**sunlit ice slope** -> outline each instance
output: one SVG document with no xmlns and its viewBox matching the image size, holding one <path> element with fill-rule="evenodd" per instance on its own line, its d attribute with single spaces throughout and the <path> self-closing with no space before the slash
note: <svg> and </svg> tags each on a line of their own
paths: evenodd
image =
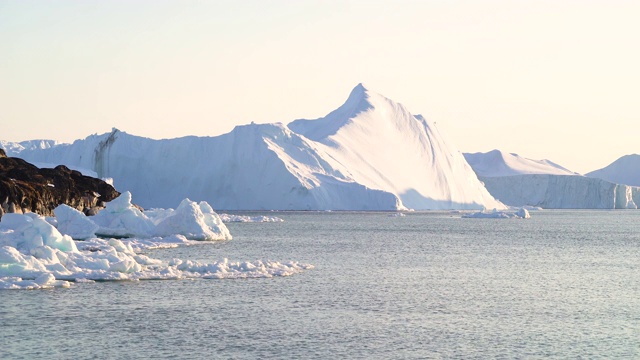
<svg viewBox="0 0 640 360">
<path fill-rule="evenodd" d="M 312 120 L 296 120 L 287 125 L 293 131 L 319 143 L 319 147 L 348 171 L 347 176 L 369 188 L 377 189 L 396 194 L 406 207 L 414 209 L 465 209 L 504 208 L 503 204 L 495 200 L 486 190 L 464 158 L 438 130 L 434 122 L 417 115 L 413 115 L 402 105 L 373 92 L 360 83 L 352 91 L 346 102 L 340 107 L 323 118 Z"/>
</svg>

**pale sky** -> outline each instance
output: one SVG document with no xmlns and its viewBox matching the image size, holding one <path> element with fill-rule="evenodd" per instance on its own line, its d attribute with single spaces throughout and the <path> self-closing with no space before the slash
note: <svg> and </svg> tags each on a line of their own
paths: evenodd
<svg viewBox="0 0 640 360">
<path fill-rule="evenodd" d="M 640 125 L 640 1 L 516 1 L 376 1 L 240 0 L 218 1 L 0 1 L 0 140 L 53 139 L 68 142 L 116 127 L 131 134 L 159 139 L 190 135 L 213 136 L 228 132 L 237 124 L 277 122 L 287 123 L 298 118 L 319 118 L 341 105 L 358 82 L 408 107 L 411 112 L 433 119 L 463 153 L 498 149 L 534 159 L 549 159 L 581 174 L 605 166 L 623 155 L 640 152 L 636 127 Z"/>
</svg>

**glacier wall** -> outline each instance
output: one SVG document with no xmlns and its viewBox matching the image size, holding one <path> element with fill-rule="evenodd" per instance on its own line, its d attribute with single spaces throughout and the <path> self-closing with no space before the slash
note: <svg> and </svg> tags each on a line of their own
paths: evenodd
<svg viewBox="0 0 640 360">
<path fill-rule="evenodd" d="M 580 176 L 539 174 L 492 177 L 480 177 L 488 191 L 497 199 L 510 206 L 537 206 L 550 209 L 636 209 L 640 203 L 640 187 L 629 186 L 620 184 L 615 184 L 604 180 Z"/>
</svg>

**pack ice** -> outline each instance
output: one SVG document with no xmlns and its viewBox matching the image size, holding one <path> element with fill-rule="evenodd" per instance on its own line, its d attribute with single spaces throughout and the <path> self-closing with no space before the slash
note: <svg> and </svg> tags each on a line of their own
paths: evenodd
<svg viewBox="0 0 640 360">
<path fill-rule="evenodd" d="M 138 253 L 145 250 L 191 244 L 198 240 L 231 240 L 231 235 L 221 219 L 206 202 L 196 203 L 185 198 L 176 209 L 156 209 L 145 214 L 131 203 L 131 193 L 125 192 L 95 216 L 87 217 L 82 213 L 66 205 L 61 205 L 55 209 L 55 218 L 45 218 L 32 213 L 23 214 L 11 213 L 5 214 L 0 220 L 0 289 L 36 289 L 56 287 L 69 287 L 72 282 L 84 282 L 98 280 L 127 280 L 205 278 L 236 278 L 288 276 L 313 267 L 295 262 L 282 263 L 273 261 L 232 262 L 227 259 L 210 263 L 201 263 L 188 260 L 176 259 L 166 263 Z M 128 237 L 117 239 L 111 236 Z"/>
<path fill-rule="evenodd" d="M 418 115 L 413 115 L 402 105 L 380 95 L 359 84 L 353 90 L 344 104 L 323 118 L 312 120 L 296 120 L 286 126 L 280 123 L 239 125 L 229 133 L 214 137 L 188 137 L 158 140 L 130 135 L 115 129 L 110 133 L 91 136 L 68 145 L 46 142 L 46 146 L 35 146 L 31 143 L 12 147 L 8 155 L 21 157 L 30 162 L 63 164 L 92 171 L 102 178 L 112 178 L 115 188 L 136 194 L 137 203 L 146 208 L 171 206 L 185 198 L 204 200 L 219 209 L 232 210 L 369 210 L 505 208 L 486 191 L 462 155 L 436 127 L 435 123 Z"/>
</svg>

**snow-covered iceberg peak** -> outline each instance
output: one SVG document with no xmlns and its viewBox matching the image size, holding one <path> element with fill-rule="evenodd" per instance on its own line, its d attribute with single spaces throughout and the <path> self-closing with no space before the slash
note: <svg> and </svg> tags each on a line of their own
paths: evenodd
<svg viewBox="0 0 640 360">
<path fill-rule="evenodd" d="M 287 125 L 291 130 L 323 145 L 319 148 L 348 169 L 348 174 L 353 180 L 370 188 L 386 191 L 397 195 L 406 207 L 417 209 L 464 209 L 505 208 L 502 204 L 494 199 L 486 190 L 462 155 L 437 128 L 434 122 L 419 115 L 415 116 L 403 105 L 374 92 L 359 84 L 352 91 L 346 102 L 323 118 L 312 120 L 296 120 Z"/>
</svg>

